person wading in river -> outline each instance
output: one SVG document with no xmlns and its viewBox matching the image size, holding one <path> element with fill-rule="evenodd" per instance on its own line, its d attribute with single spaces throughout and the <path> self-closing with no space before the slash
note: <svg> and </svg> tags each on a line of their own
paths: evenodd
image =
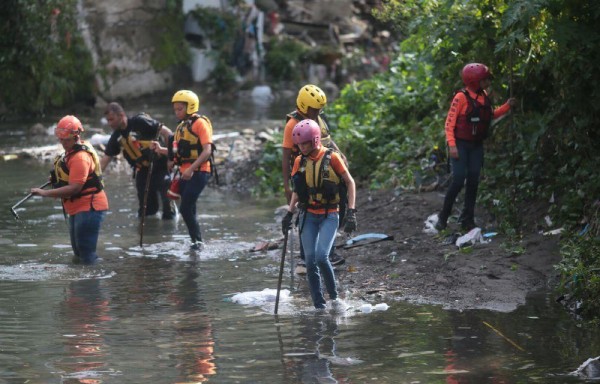
<svg viewBox="0 0 600 384">
<path fill-rule="evenodd" d="M 159 211 L 159 199 L 162 204 L 162 220 L 172 220 L 175 216 L 166 193 L 170 184 L 170 179 L 167 167 L 167 158 L 164 154 L 154 158 L 150 143 L 159 136 L 166 144 L 172 133 L 170 129 L 145 113 L 138 114 L 129 118 L 120 104 L 113 102 L 106 107 L 105 116 L 113 132 L 106 146 L 105 153 L 100 162 L 103 172 L 110 161 L 122 151 L 124 157 L 133 170 L 138 201 L 138 217 L 141 217 L 143 208 L 146 184 L 151 161 L 154 161 L 147 197 L 146 216 L 153 216 Z"/>
<path fill-rule="evenodd" d="M 81 140 L 81 134 L 84 130 L 82 124 L 75 116 L 67 115 L 58 122 L 55 133 L 65 152 L 54 160 L 54 169 L 51 173 L 51 178 L 53 189 L 45 190 L 38 188 L 31 188 L 31 194 L 47 197 L 61 198 L 64 210 L 68 216 L 69 231 L 71 243 L 74 254 L 73 263 L 94 264 L 98 259 L 96 249 L 101 223 L 108 208 L 108 200 L 103 188 L 101 169 L 98 156 L 92 145 Z"/>
<path fill-rule="evenodd" d="M 304 248 L 308 282 L 314 307 L 318 309 L 326 309 L 326 304 L 321 288 L 321 273 L 330 298 L 333 302 L 332 310 L 344 305 L 339 301 L 334 274 L 328 255 L 333 246 L 339 222 L 340 185 L 343 179 L 348 191 L 348 203 L 344 231 L 350 233 L 356 229 L 355 183 L 342 158 L 337 152 L 321 145 L 321 128 L 314 120 L 306 119 L 296 124 L 292 134 L 294 144 L 298 145 L 301 155 L 295 159 L 292 171 L 293 189 L 288 211 L 282 222 L 282 230 L 285 235 L 291 228 L 292 217 L 297 203 L 300 210 L 300 237 Z"/>
<path fill-rule="evenodd" d="M 347 164 L 346 159 L 330 136 L 329 128 L 323 110 L 327 102 L 326 94 L 318 87 L 311 84 L 307 84 L 300 88 L 296 102 L 296 110 L 287 114 L 282 146 L 283 150 L 282 161 L 282 173 L 284 184 L 284 189 L 286 198 L 288 205 L 292 194 L 290 172 L 295 159 L 300 153 L 298 146 L 294 144 L 292 133 L 296 124 L 302 120 L 306 119 L 310 119 L 316 122 L 320 128 L 321 136 L 321 142 L 325 147 L 333 149 L 340 154 L 344 162 Z M 344 263 L 344 258 L 337 254 L 334 246 L 328 256 L 332 265 L 339 265 Z M 346 202 L 346 195 L 345 190 L 342 193 L 342 199 L 341 204 L 344 209 Z M 304 252 L 302 243 L 300 241 L 300 256 L 304 260 Z M 340 217 L 340 224 L 344 217 Z"/>
<path fill-rule="evenodd" d="M 174 113 L 179 122 L 173 138 L 169 142 L 168 147 L 162 147 L 159 142 L 153 142 L 153 146 L 157 153 L 168 154 L 169 158 L 178 166 L 181 174 L 179 185 L 179 190 L 181 201 L 179 210 L 186 224 L 192 243 L 190 247 L 194 250 L 201 250 L 203 246 L 200 228 L 197 218 L 196 202 L 207 184 L 211 174 L 211 156 L 213 152 L 213 131 L 211 122 L 206 116 L 198 114 L 199 108 L 199 98 L 194 92 L 187 90 L 181 90 L 176 92 L 172 98 L 172 102 Z"/>
<path fill-rule="evenodd" d="M 490 84 L 493 77 L 488 67 L 479 63 L 469 63 L 462 69 L 462 77 L 465 87 L 454 95 L 445 123 L 445 131 L 452 171 L 452 181 L 445 196 L 443 208 L 438 215 L 437 230 L 445 229 L 455 200 L 466 181 L 464 208 L 460 218 L 461 225 L 464 230 L 469 230 L 475 227 L 474 212 L 481 168 L 483 167 L 484 153 L 483 141 L 488 135 L 492 120 L 505 114 L 517 103 L 513 97 L 509 99 L 500 107 L 494 110 L 486 91 Z"/>
</svg>

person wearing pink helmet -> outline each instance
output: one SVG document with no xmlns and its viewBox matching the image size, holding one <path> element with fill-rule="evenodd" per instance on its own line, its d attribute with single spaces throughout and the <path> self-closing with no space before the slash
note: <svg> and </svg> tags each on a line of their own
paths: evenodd
<svg viewBox="0 0 600 384">
<path fill-rule="evenodd" d="M 295 159 L 292 171 L 293 190 L 287 214 L 282 221 L 282 230 L 285 235 L 291 228 L 292 218 L 297 205 L 300 210 L 300 236 L 304 249 L 308 282 L 314 307 L 318 309 L 326 309 L 326 302 L 321 289 L 321 273 L 334 309 L 340 306 L 333 268 L 328 258 L 329 252 L 333 245 L 339 223 L 340 183 L 344 181 L 348 190 L 347 212 L 344 227 L 345 232 L 349 233 L 356 230 L 355 183 L 342 158 L 337 152 L 325 147 L 321 143 L 321 130 L 318 123 L 310 119 L 305 119 L 296 124 L 292 133 L 293 140 L 302 154 Z"/>
<path fill-rule="evenodd" d="M 488 137 L 492 120 L 497 118 L 509 112 L 516 103 L 515 98 L 509 98 L 501 107 L 493 109 L 491 101 L 487 94 L 486 90 L 490 85 L 493 77 L 489 69 L 486 65 L 478 63 L 469 63 L 462 69 L 462 79 L 465 87 L 455 94 L 445 121 L 445 131 L 452 171 L 452 181 L 445 196 L 443 208 L 438 215 L 437 229 L 442 230 L 446 228 L 448 219 L 451 214 L 453 204 L 461 189 L 466 183 L 464 206 L 460 219 L 461 225 L 464 230 L 469 230 L 475 227 L 474 213 L 480 174 L 483 165 L 484 153 L 483 141 Z"/>
<path fill-rule="evenodd" d="M 108 199 L 103 189 L 102 174 L 98 156 L 92 145 L 87 142 L 81 140 L 81 134 L 84 130 L 82 125 L 78 118 L 68 114 L 60 120 L 55 129 L 55 134 L 66 152 L 56 157 L 54 164 L 54 169 L 51 173 L 53 189 L 47 190 L 36 188 L 31 189 L 31 194 L 46 197 L 60 198 L 68 218 L 70 239 L 74 255 L 72 263 L 95 264 L 98 258 L 96 250 L 101 223 L 108 208 Z"/>
</svg>

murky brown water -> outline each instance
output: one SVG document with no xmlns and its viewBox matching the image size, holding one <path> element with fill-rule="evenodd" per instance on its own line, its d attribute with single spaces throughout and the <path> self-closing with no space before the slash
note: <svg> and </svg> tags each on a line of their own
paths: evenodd
<svg viewBox="0 0 600 384">
<path fill-rule="evenodd" d="M 71 254 L 65 221 L 57 201 L 33 199 L 26 203 L 17 222 L 8 209 L 25 194 L 29 186 L 43 183 L 50 165 L 28 160 L 0 162 L 0 190 L 4 215 L 0 213 L 0 383 L 368 383 L 574 383 L 582 380 L 566 375 L 587 358 L 598 355 L 600 340 L 597 331 L 578 326 L 552 299 L 552 295 L 541 294 L 531 298 L 526 305 L 511 313 L 480 311 L 453 312 L 434 307 L 387 301 L 390 307 L 386 312 L 361 313 L 356 310 L 364 302 L 378 303 L 371 297 L 346 297 L 351 307 L 344 316 L 312 312 L 303 280 L 298 278 L 292 288 L 287 268 L 283 288 L 293 289 L 290 299 L 281 303 L 279 317 L 272 316 L 273 302 L 268 300 L 255 307 L 233 303 L 230 297 L 239 292 L 259 291 L 277 286 L 279 251 L 264 254 L 247 252 L 257 241 L 279 237 L 272 212 L 282 201 L 259 201 L 209 187 L 198 201 L 200 220 L 207 242 L 207 249 L 196 259 L 189 253 L 184 222 L 166 222 L 153 218 L 146 220 L 144 248 L 139 249 L 134 190 L 128 175 L 111 173 L 106 180 L 111 209 L 103 226 L 98 249 L 103 261 L 94 269 L 69 265 Z M 251 116 L 252 105 L 241 105 L 242 113 L 228 117 L 222 125 L 230 128 L 264 124 Z M 0 127 L 3 146 L 25 144 L 23 136 L 6 134 L 7 125 Z M 156 114 L 163 110 L 167 120 L 168 108 L 147 106 L 145 110 Z"/>
</svg>

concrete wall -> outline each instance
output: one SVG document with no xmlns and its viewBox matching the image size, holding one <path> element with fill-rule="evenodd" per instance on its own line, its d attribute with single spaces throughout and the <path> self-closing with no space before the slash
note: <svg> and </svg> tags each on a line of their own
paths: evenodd
<svg viewBox="0 0 600 384">
<path fill-rule="evenodd" d="M 169 71 L 157 72 L 151 66 L 151 58 L 156 54 L 157 34 L 153 24 L 154 18 L 165 10 L 165 0 L 109 0 L 105 1 L 89 0 L 78 0 L 79 28 L 92 55 L 96 71 L 96 79 L 100 96 L 107 100 L 137 96 L 171 88 L 173 79 Z"/>
</svg>

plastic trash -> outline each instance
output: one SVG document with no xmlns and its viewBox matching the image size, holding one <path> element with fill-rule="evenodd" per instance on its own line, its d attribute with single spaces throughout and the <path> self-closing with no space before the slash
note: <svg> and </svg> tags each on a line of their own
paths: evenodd
<svg viewBox="0 0 600 384">
<path fill-rule="evenodd" d="M 464 246 L 473 245 L 477 243 L 484 243 L 486 242 L 483 237 L 481 233 L 481 228 L 477 227 L 471 230 L 466 234 L 460 237 L 456 241 L 456 246 L 460 248 Z"/>
<path fill-rule="evenodd" d="M 432 234 L 436 234 L 439 232 L 438 231 L 435 227 L 439 220 L 438 215 L 437 213 L 434 213 L 427 218 L 424 223 L 425 224 L 425 228 L 423 230 L 424 233 Z"/>
<path fill-rule="evenodd" d="M 360 308 L 361 312 L 366 313 L 371 313 L 373 309 L 372 305 L 370 304 L 363 304 Z"/>
<path fill-rule="evenodd" d="M 378 303 L 380 304 L 376 304 L 373 308 L 373 310 L 378 311 L 385 311 L 390 307 L 385 303 Z"/>
<path fill-rule="evenodd" d="M 564 228 L 562 227 L 560 228 L 548 231 L 543 233 L 543 235 L 557 235 L 561 234 L 564 230 Z"/>
<path fill-rule="evenodd" d="M 495 232 L 490 232 L 483 234 L 483 237 L 486 238 L 490 238 L 495 236 L 499 233 Z"/>
</svg>

